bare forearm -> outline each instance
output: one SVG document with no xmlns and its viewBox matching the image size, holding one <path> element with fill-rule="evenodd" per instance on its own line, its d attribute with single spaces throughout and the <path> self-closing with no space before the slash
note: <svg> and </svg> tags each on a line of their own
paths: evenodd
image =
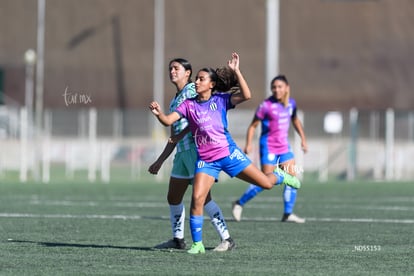
<svg viewBox="0 0 414 276">
<path fill-rule="evenodd" d="M 308 148 L 305 134 L 301 123 L 299 119 L 297 117 L 294 121 L 293 119 L 293 124 L 296 131 L 299 135 L 301 139 L 301 146 L 304 153 L 305 151 L 305 154 L 308 150 Z"/>
<path fill-rule="evenodd" d="M 301 123 L 297 118 L 296 120 L 294 120 L 293 124 L 296 131 L 301 138 L 302 140 L 306 140 L 306 137 L 304 132 L 303 127 Z"/>
<path fill-rule="evenodd" d="M 256 129 L 258 124 L 259 124 L 260 120 L 257 119 L 256 116 L 255 116 L 252 122 L 249 126 L 247 132 L 246 139 L 246 143 L 244 151 L 248 154 L 251 152 L 252 148 L 252 143 L 254 135 Z"/>
<path fill-rule="evenodd" d="M 240 90 L 242 94 L 244 100 L 247 100 L 251 98 L 251 92 L 246 80 L 240 71 L 241 70 L 235 70 L 235 73 L 238 79 L 239 84 L 240 88 Z"/>
<path fill-rule="evenodd" d="M 249 126 L 246 137 L 246 146 L 251 145 L 253 138 L 255 130 L 255 128 L 251 126 Z"/>
<path fill-rule="evenodd" d="M 171 154 L 174 150 L 176 145 L 176 143 L 167 143 L 163 151 L 160 155 L 157 160 L 161 162 L 164 162 Z"/>
<path fill-rule="evenodd" d="M 170 125 L 168 121 L 167 117 L 168 118 L 164 113 L 159 113 L 161 114 L 156 115 L 156 117 L 160 123 L 164 125 L 165 126 L 170 126 L 171 124 Z"/>
</svg>

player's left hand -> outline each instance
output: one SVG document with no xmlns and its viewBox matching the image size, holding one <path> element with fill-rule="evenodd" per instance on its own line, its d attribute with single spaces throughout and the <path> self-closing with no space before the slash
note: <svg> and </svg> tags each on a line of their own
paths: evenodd
<svg viewBox="0 0 414 276">
<path fill-rule="evenodd" d="M 239 68 L 239 55 L 233 51 L 231 60 L 228 61 L 227 65 L 234 71 L 238 70 Z"/>
<path fill-rule="evenodd" d="M 306 142 L 302 142 L 301 144 L 302 150 L 304 153 L 307 153 L 308 149 L 307 143 Z"/>
<path fill-rule="evenodd" d="M 148 171 L 152 174 L 157 175 L 162 165 L 162 163 L 155 161 L 157 162 L 155 162 L 149 167 Z"/>
</svg>

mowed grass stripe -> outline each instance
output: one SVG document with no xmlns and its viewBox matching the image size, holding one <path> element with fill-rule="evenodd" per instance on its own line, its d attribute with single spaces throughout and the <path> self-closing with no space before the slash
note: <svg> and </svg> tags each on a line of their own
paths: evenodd
<svg viewBox="0 0 414 276">
<path fill-rule="evenodd" d="M 39 218 L 62 219 L 113 219 L 132 220 L 151 219 L 164 220 L 171 219 L 167 216 L 152 216 L 130 215 L 108 215 L 88 214 L 82 215 L 60 214 L 41 214 L 19 213 L 0 213 L 0 217 L 7 218 Z M 354 222 L 369 223 L 395 223 L 414 224 L 414 219 L 385 219 L 363 218 L 305 218 L 309 222 L 342 222 L 346 223 L 349 222 L 356 223 Z M 277 219 L 269 217 L 243 217 L 243 221 L 254 221 L 259 222 L 274 221 L 278 221 Z M 232 221 L 235 219 L 227 217 L 229 218 L 224 218 L 228 221 Z M 206 216 L 205 219 L 209 219 Z"/>
</svg>

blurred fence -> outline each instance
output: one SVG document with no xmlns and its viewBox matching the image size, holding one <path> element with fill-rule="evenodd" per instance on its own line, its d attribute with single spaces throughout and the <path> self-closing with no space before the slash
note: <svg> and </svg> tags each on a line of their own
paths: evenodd
<svg viewBox="0 0 414 276">
<path fill-rule="evenodd" d="M 58 175 L 70 179 L 82 174 L 91 181 L 102 180 L 108 182 L 112 180 L 117 173 L 129 180 L 136 180 L 148 174 L 147 169 L 161 152 L 165 144 L 169 129 L 160 127 L 148 110 L 135 110 L 73 109 L 47 110 L 44 115 L 44 127 L 42 132 L 37 132 L 27 111 L 16 106 L 0 106 L 0 144 L 2 151 L 0 158 L 0 178 L 10 173 L 17 174 L 22 182 L 32 179 L 48 182 Z M 410 162 L 414 153 L 414 112 L 389 110 L 375 111 L 365 111 L 352 110 L 344 112 L 307 111 L 298 113 L 303 121 L 309 148 L 308 154 L 303 154 L 300 149 L 300 140 L 291 127 L 291 143 L 296 154 L 297 170 L 303 178 L 312 175 L 322 181 L 328 181 L 331 176 L 350 180 L 361 178 L 372 179 L 405 180 L 414 179 L 414 167 Z M 229 112 L 229 129 L 238 144 L 243 147 L 247 128 L 253 116 L 254 110 L 237 109 Z M 169 177 L 172 158 L 170 158 L 156 179 L 163 180 Z M 259 166 L 258 147 L 250 157 Z"/>
</svg>

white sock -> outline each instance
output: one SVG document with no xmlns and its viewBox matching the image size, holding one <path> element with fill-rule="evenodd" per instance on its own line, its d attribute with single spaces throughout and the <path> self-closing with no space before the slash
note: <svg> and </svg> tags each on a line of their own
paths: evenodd
<svg viewBox="0 0 414 276">
<path fill-rule="evenodd" d="M 217 232 L 220 236 L 221 240 L 225 240 L 229 238 L 230 236 L 224 217 L 220 208 L 212 199 L 211 201 L 207 203 L 204 207 L 206 212 L 210 217 L 212 225 L 214 226 Z"/>
<path fill-rule="evenodd" d="M 172 233 L 174 238 L 184 239 L 184 232 L 185 212 L 185 208 L 183 203 L 181 203 L 177 205 L 170 205 L 170 220 L 172 228 Z"/>
</svg>

